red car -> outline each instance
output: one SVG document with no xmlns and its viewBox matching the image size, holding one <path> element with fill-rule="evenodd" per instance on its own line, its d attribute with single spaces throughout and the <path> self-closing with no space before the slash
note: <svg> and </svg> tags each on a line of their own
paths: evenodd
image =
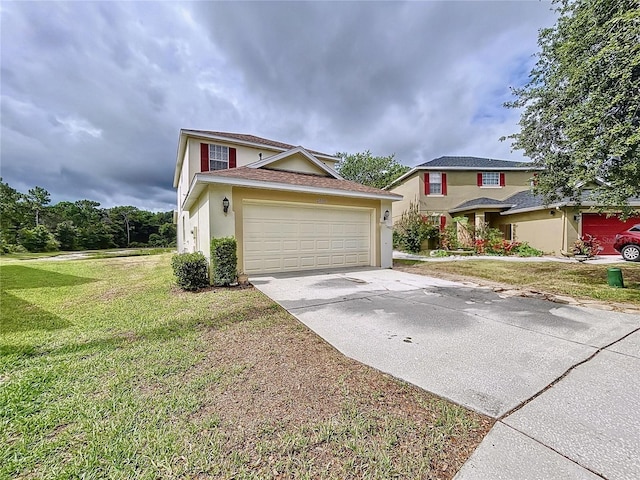
<svg viewBox="0 0 640 480">
<path fill-rule="evenodd" d="M 616 235 L 613 247 L 616 250 L 621 253 L 624 259 L 628 261 L 633 261 L 637 262 L 640 261 L 640 224 L 636 224 L 627 230 Z"/>
</svg>

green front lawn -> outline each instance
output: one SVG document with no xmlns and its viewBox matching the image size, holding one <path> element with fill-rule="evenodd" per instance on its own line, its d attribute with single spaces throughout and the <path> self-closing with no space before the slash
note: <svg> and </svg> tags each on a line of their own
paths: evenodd
<svg viewBox="0 0 640 480">
<path fill-rule="evenodd" d="M 355 478 L 451 478 L 491 426 L 492 421 L 343 357 L 256 289 L 213 289 L 198 293 L 185 293 L 174 288 L 169 265 L 170 254 L 152 256 L 75 261 L 23 261 L 0 259 L 0 478 Z"/>
</svg>

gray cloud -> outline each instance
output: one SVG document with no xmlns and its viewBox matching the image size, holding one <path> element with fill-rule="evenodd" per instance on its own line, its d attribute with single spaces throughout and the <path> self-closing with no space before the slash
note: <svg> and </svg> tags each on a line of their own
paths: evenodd
<svg viewBox="0 0 640 480">
<path fill-rule="evenodd" d="M 398 160 L 411 166 L 443 154 L 466 154 L 518 159 L 498 137 L 515 131 L 519 113 L 501 108 L 509 93 L 509 86 L 523 84 L 533 63 L 538 29 L 554 22 L 548 2 L 478 2 L 369 3 L 361 2 L 207 2 L 185 3 L 4 2 L 2 6 L 1 175 L 13 186 L 24 191 L 38 184 L 50 190 L 55 201 L 89 198 L 107 205 L 130 204 L 153 209 L 173 209 L 175 194 L 171 187 L 179 128 L 215 129 L 250 133 L 327 152 L 372 150 L 376 154 L 396 153 Z"/>
</svg>

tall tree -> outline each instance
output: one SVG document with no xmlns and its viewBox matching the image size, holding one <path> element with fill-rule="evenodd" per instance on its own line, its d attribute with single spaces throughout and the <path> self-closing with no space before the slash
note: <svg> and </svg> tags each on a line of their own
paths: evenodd
<svg viewBox="0 0 640 480">
<path fill-rule="evenodd" d="M 29 190 L 26 197 L 32 211 L 35 217 L 35 226 L 38 226 L 40 223 L 40 214 L 43 209 L 50 203 L 50 195 L 48 191 L 41 187 L 37 186 L 34 188 Z"/>
<path fill-rule="evenodd" d="M 387 156 L 373 156 L 369 150 L 364 152 L 352 154 L 344 153 L 337 153 L 336 156 L 342 157 L 336 167 L 340 175 L 346 179 L 377 188 L 382 188 L 388 185 L 401 175 L 407 172 L 410 168 L 398 163 L 394 154 Z"/>
<path fill-rule="evenodd" d="M 25 196 L 12 187 L 7 183 L 3 182 L 0 176 L 0 239 L 5 242 L 11 244 L 17 243 L 17 235 L 19 230 L 26 226 L 26 205 Z"/>
<path fill-rule="evenodd" d="M 139 210 L 135 207 L 131 206 L 119 206 L 110 208 L 108 211 L 109 216 L 116 225 L 121 225 L 126 235 L 126 246 L 128 247 L 131 242 L 131 232 L 135 225 L 133 225 L 133 221 L 136 215 Z"/>
<path fill-rule="evenodd" d="M 551 202 L 565 196 L 577 200 L 592 200 L 603 206 L 622 207 L 625 215 L 629 214 L 628 198 L 640 196 L 640 3 L 636 0 L 554 0 L 559 17 L 554 26 L 540 31 L 538 60 L 526 85 L 513 90 L 517 99 L 505 105 L 514 108 L 524 108 L 520 121 L 521 131 L 510 136 L 514 149 L 520 149 L 544 170 L 539 172 L 535 190 Z"/>
</svg>

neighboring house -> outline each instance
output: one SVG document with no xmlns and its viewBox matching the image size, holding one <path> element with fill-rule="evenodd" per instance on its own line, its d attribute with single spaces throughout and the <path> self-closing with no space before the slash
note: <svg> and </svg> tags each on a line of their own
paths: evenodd
<svg viewBox="0 0 640 480">
<path fill-rule="evenodd" d="M 591 234 L 599 240 L 604 248 L 603 253 L 615 254 L 613 243 L 615 234 L 638 222 L 637 216 L 624 223 L 615 216 L 608 217 L 593 211 L 594 205 L 586 201 L 580 206 L 568 200 L 545 206 L 543 199 L 531 193 L 531 187 L 535 179 L 536 172 L 530 164 L 474 157 L 441 157 L 417 166 L 385 188 L 404 197 L 396 204 L 393 213 L 393 218 L 396 222 L 412 201 L 418 205 L 421 212 L 443 227 L 455 217 L 467 217 L 472 225 L 479 226 L 485 223 L 500 230 L 506 239 L 524 241 L 545 252 L 558 254 L 570 251 L 573 243 L 580 235 Z M 633 198 L 630 204 L 640 206 L 640 202 Z"/>
<path fill-rule="evenodd" d="M 251 274 L 306 270 L 333 267 L 370 266 L 389 268 L 392 264 L 392 237 L 391 222 L 392 202 L 403 199 L 400 195 L 342 179 L 334 169 L 339 157 L 250 135 L 184 129 L 180 131 L 174 182 L 177 193 L 178 252 L 202 251 L 208 258 L 210 241 L 214 237 L 235 236 L 238 246 L 238 271 Z"/>
</svg>

